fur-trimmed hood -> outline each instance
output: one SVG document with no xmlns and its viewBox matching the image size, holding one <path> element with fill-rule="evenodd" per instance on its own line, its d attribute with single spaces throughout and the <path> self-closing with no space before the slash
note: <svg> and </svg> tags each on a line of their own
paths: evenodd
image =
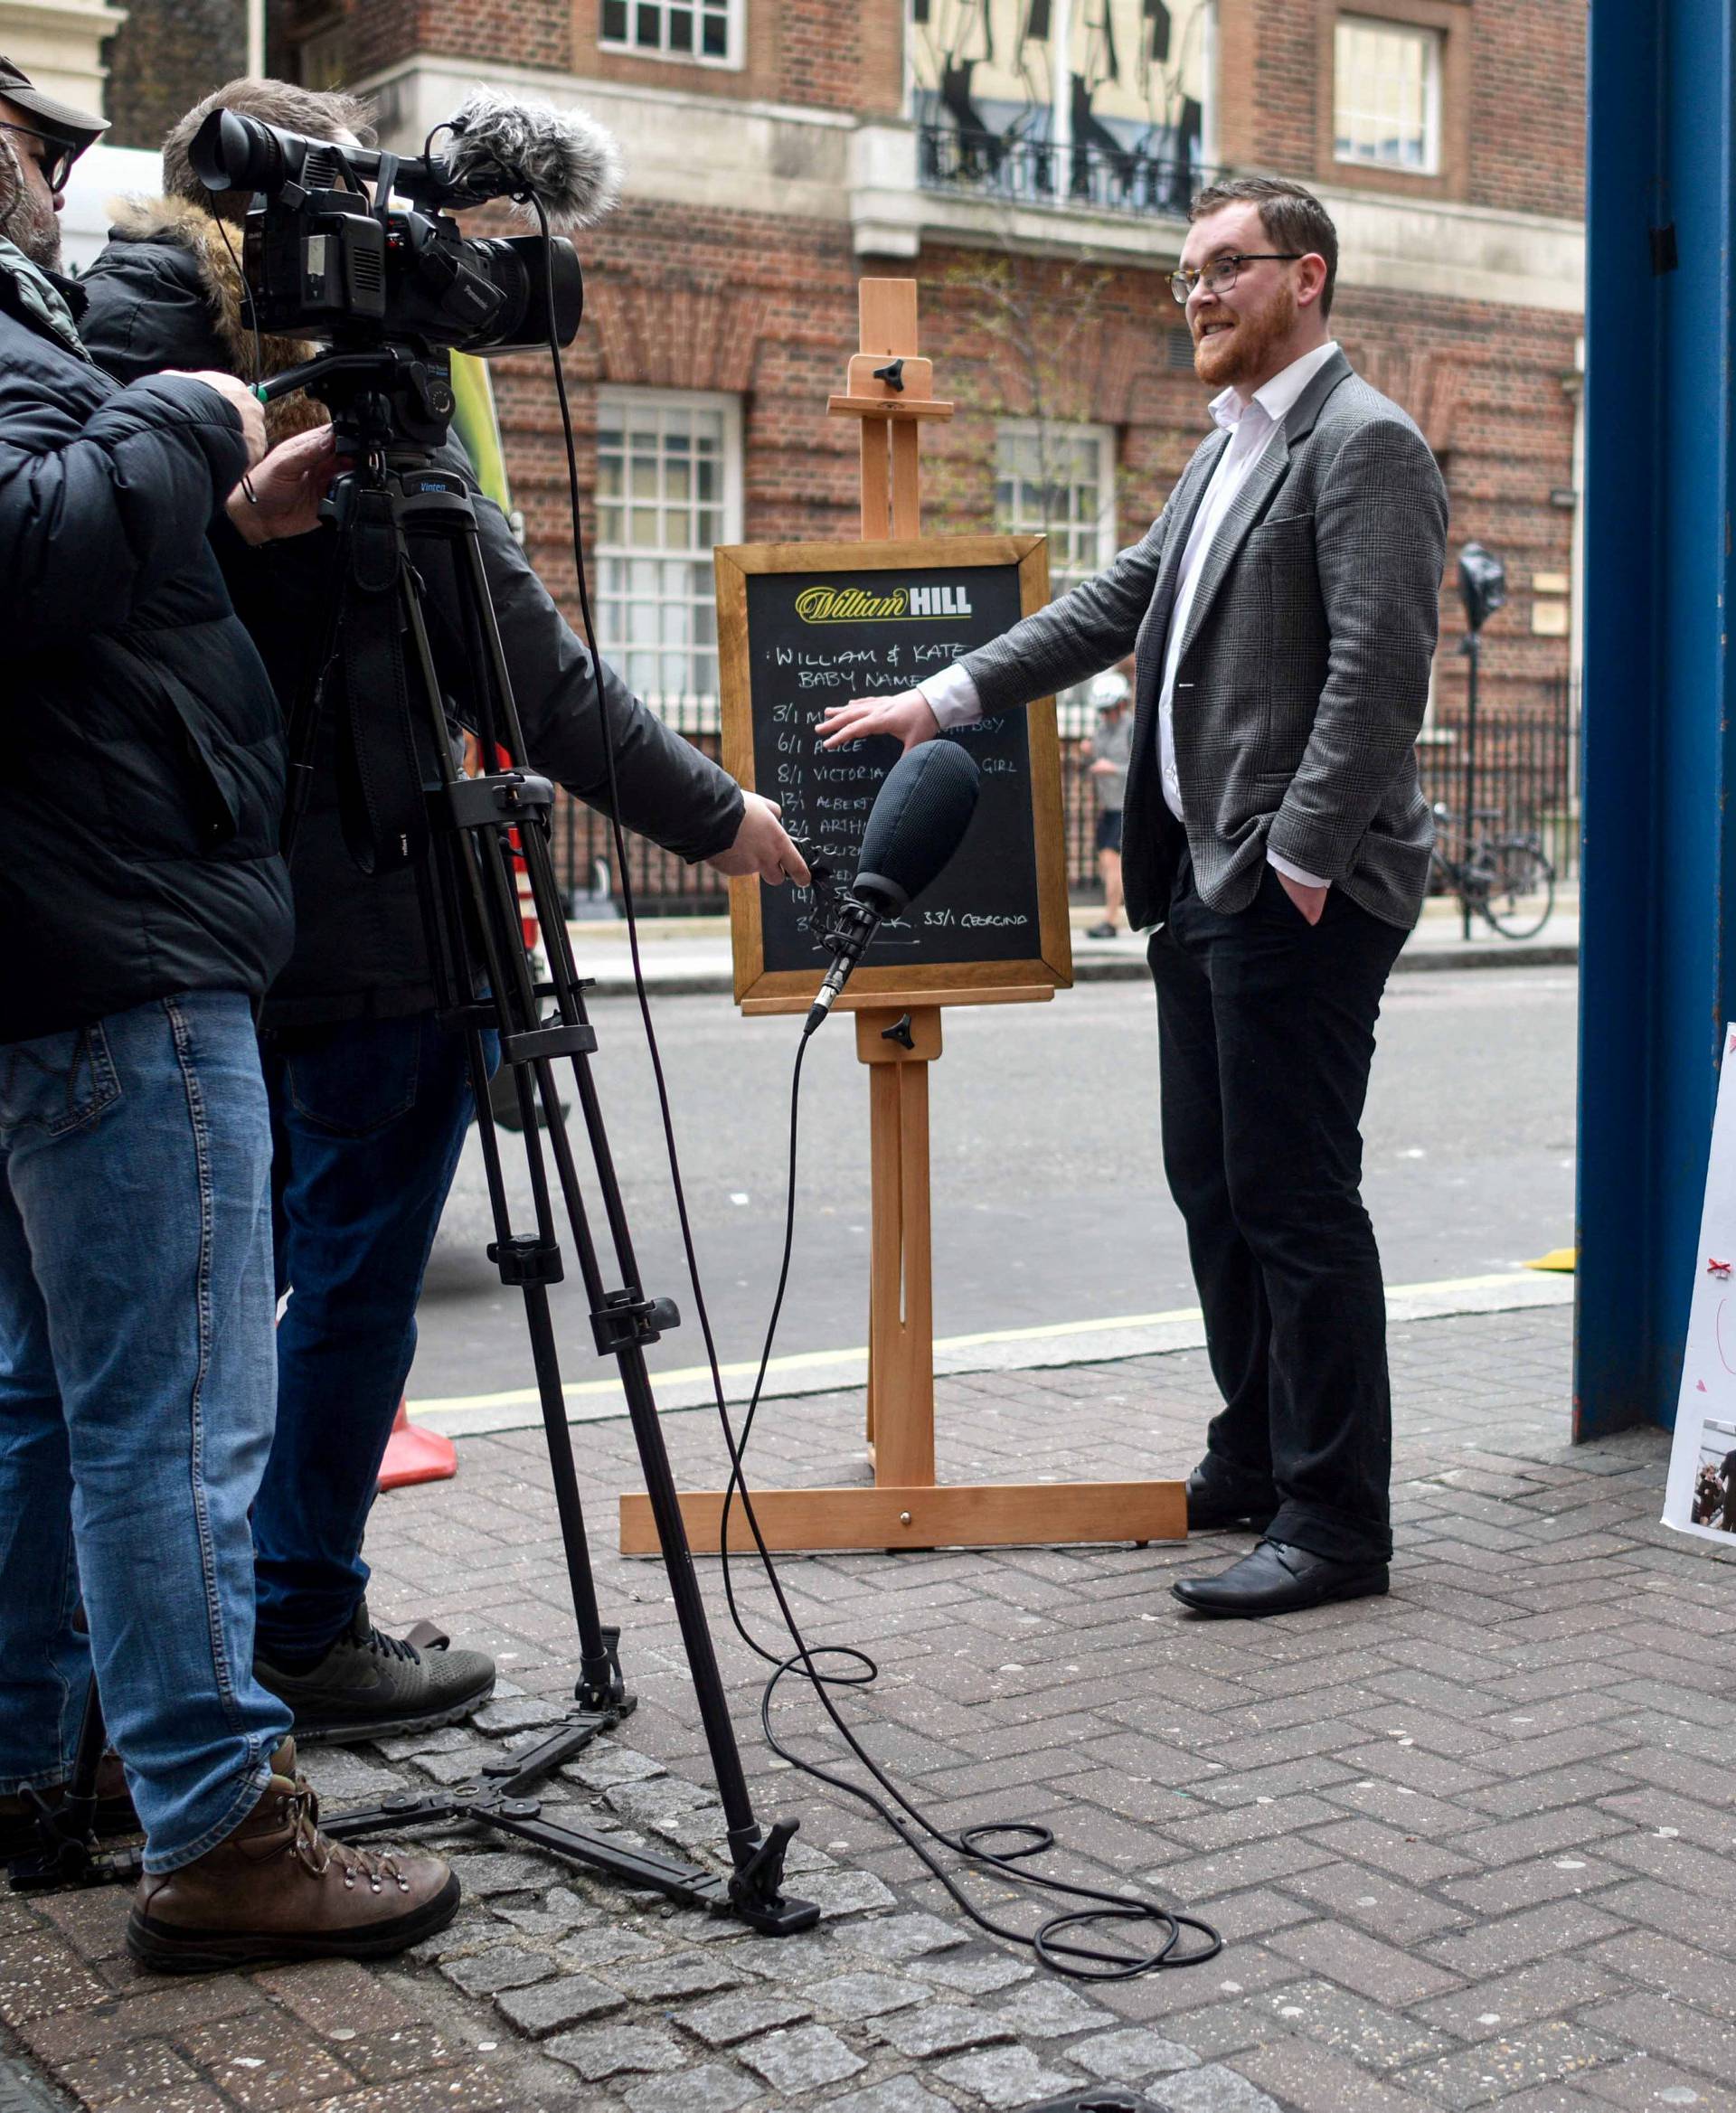
<svg viewBox="0 0 1736 2113">
<path fill-rule="evenodd" d="M 320 348 L 312 341 L 252 332 L 249 298 L 240 269 L 241 232 L 195 204 L 180 199 L 126 196 L 110 203 L 110 242 L 169 244 L 187 253 L 194 263 L 222 366 L 245 380 L 269 379 L 314 357 Z M 299 392 L 266 406 L 268 435 L 273 446 L 292 435 L 330 422 L 325 405 Z"/>
</svg>

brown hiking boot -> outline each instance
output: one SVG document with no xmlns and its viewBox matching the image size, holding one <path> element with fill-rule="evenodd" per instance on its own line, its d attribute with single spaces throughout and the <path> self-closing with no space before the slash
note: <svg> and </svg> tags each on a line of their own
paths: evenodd
<svg viewBox="0 0 1736 2113">
<path fill-rule="evenodd" d="M 306 1778 L 296 1774 L 294 1740 L 286 1740 L 272 1758 L 272 1780 L 248 1817 L 215 1848 L 173 1872 L 142 1878 L 127 1929 L 127 1948 L 139 1965 L 161 1972 L 198 1973 L 262 1962 L 335 1957 L 373 1957 L 395 1954 L 447 1926 L 459 1904 L 459 1882 L 441 1858 L 426 1854 L 370 1852 L 325 1837 L 317 1831 L 318 1800 Z"/>
</svg>

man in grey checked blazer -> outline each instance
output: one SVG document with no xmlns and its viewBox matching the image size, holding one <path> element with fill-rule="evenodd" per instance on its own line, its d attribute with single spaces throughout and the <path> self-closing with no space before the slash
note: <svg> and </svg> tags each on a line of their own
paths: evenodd
<svg viewBox="0 0 1736 2113">
<path fill-rule="evenodd" d="M 906 744 L 1078 683 L 1135 652 L 1137 698 L 1122 851 L 1129 922 L 1147 927 L 1159 1013 L 1161 1105 L 1166 1177 L 1185 1222 L 1214 1374 L 1224 1399 L 1188 1488 L 1190 1526 L 1259 1531 L 1256 1550 L 1217 1577 L 1183 1580 L 1175 1593 L 1199 1613 L 1264 1615 L 1387 1589 L 1391 1419 L 1379 1253 L 1360 1197 L 1361 1120 L 1383 984 L 1425 894 L 1432 828 L 1413 759 L 1436 642 L 1447 526 L 1446 491 L 1428 445 L 1406 413 L 1360 379 L 1327 333 L 1338 244 L 1326 212 L 1300 186 L 1250 177 L 1202 193 L 1175 277 L 1215 420 L 1148 533 L 1100 574 L 913 692 L 833 708 L 820 723 L 826 745 L 891 732 Z"/>
</svg>

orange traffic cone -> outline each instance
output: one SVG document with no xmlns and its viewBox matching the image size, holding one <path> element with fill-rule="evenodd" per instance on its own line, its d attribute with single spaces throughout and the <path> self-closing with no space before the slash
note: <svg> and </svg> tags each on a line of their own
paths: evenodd
<svg viewBox="0 0 1736 2113">
<path fill-rule="evenodd" d="M 405 1401 L 401 1398 L 379 1475 L 378 1488 L 385 1490 L 454 1476 L 458 1467 L 456 1449 L 450 1439 L 411 1424 L 408 1418 Z"/>
</svg>

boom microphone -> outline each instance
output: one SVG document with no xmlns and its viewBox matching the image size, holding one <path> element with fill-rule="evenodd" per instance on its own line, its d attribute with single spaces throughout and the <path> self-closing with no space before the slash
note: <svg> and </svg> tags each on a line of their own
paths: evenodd
<svg viewBox="0 0 1736 2113">
<path fill-rule="evenodd" d="M 857 873 L 847 904 L 848 923 L 834 941 L 834 959 L 804 1025 L 804 1036 L 812 1034 L 826 1015 L 882 920 L 898 915 L 935 880 L 958 847 L 974 813 L 980 786 L 979 767 L 960 745 L 932 740 L 905 752 L 889 773 L 876 796 L 864 833 Z"/>
<path fill-rule="evenodd" d="M 622 178 L 622 154 L 613 136 L 584 112 L 536 99 L 511 100 L 480 86 L 472 90 L 449 123 L 453 141 L 441 156 L 441 165 L 455 192 L 499 195 L 504 179 L 512 191 L 525 193 L 542 202 L 552 227 L 560 231 L 591 225 L 617 203 Z"/>
<path fill-rule="evenodd" d="M 274 199 L 291 183 L 313 192 L 386 180 L 392 191 L 431 207 L 464 209 L 500 197 L 540 200 L 554 231 L 586 226 L 601 218 L 618 201 L 622 174 L 621 152 L 612 135 L 580 110 L 559 108 L 542 100 L 513 101 L 477 87 L 447 124 L 434 128 L 454 136 L 445 153 L 425 157 L 401 157 L 346 141 L 318 140 L 231 110 L 218 109 L 208 115 L 189 147 L 189 163 L 202 184 L 210 191 L 239 190 Z"/>
</svg>

